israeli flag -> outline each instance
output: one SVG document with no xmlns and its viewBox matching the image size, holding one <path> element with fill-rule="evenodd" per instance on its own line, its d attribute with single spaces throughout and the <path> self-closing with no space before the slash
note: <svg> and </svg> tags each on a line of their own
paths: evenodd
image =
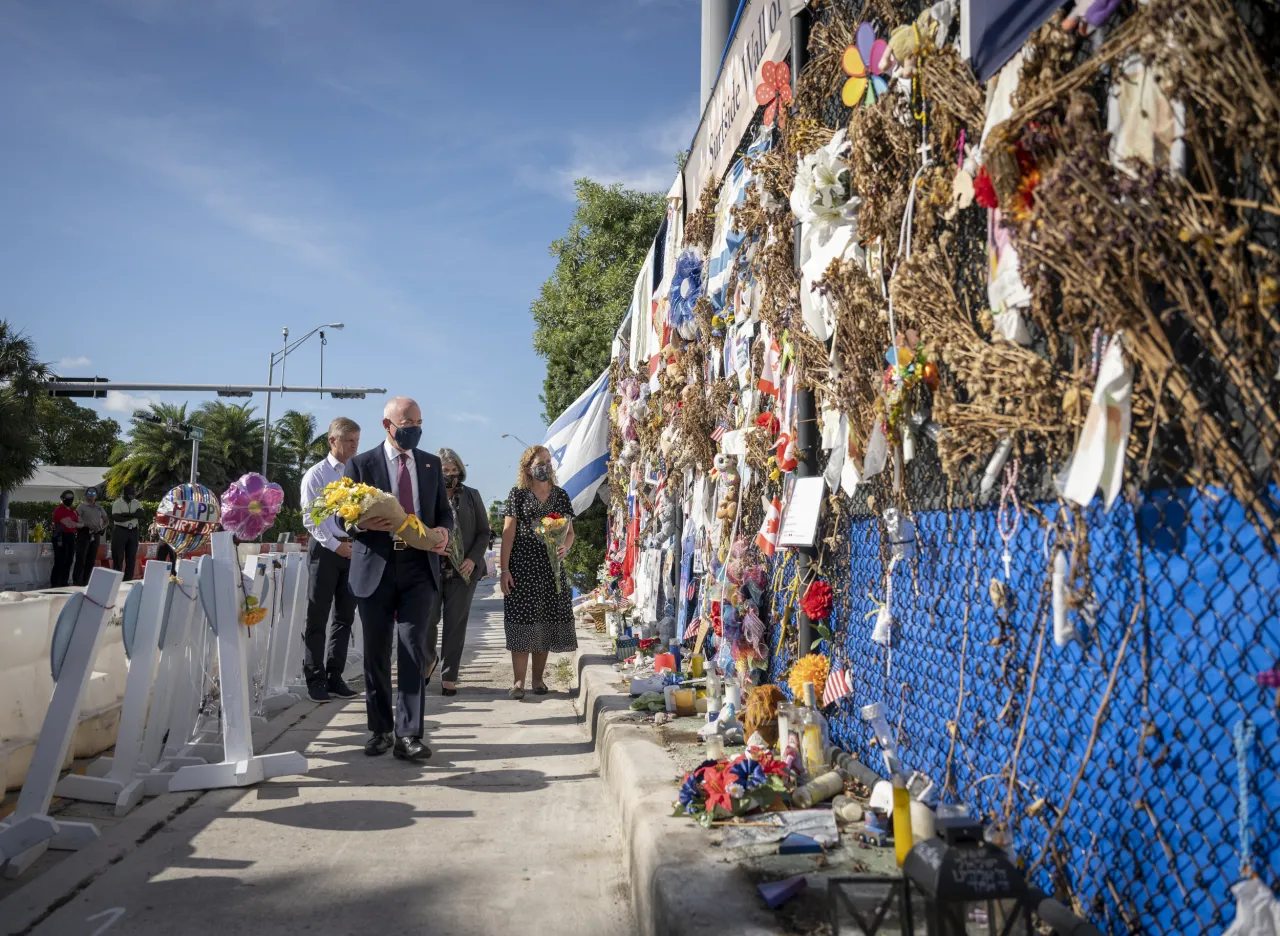
<svg viewBox="0 0 1280 936">
<path fill-rule="evenodd" d="M 575 513 L 580 514 L 590 506 L 597 491 L 607 476 L 610 397 L 608 386 L 608 369 L 549 427 L 544 444 L 550 451 L 559 483 L 571 499 Z"/>
</svg>

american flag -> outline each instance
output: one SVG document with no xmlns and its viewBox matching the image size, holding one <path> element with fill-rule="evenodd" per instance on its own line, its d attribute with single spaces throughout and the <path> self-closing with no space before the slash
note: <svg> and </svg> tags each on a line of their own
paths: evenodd
<svg viewBox="0 0 1280 936">
<path fill-rule="evenodd" d="M 721 420 L 712 431 L 710 435 L 711 440 L 718 444 L 721 442 L 728 428 L 727 423 L 723 420 Z"/>
<path fill-rule="evenodd" d="M 846 670 L 841 667 L 833 670 L 827 675 L 823 696 L 823 707 L 831 705 L 851 694 L 852 690 L 852 685 Z"/>
</svg>

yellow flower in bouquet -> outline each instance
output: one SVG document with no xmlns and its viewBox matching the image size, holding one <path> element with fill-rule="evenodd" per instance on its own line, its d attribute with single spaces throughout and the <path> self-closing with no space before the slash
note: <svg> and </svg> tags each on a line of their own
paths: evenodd
<svg viewBox="0 0 1280 936">
<path fill-rule="evenodd" d="M 555 589 L 558 594 L 561 590 L 561 562 L 559 551 L 567 536 L 569 520 L 558 513 L 548 513 L 537 525 L 536 532 L 543 538 L 547 548 L 548 555 L 553 571 Z"/>
<path fill-rule="evenodd" d="M 395 535 L 414 548 L 431 551 L 441 543 L 440 533 L 433 529 L 427 529 L 417 516 L 405 512 L 393 494 L 345 477 L 327 485 L 309 506 L 312 521 L 317 525 L 330 516 L 337 516 L 349 526 L 371 518 L 385 518 L 392 522 Z"/>
</svg>

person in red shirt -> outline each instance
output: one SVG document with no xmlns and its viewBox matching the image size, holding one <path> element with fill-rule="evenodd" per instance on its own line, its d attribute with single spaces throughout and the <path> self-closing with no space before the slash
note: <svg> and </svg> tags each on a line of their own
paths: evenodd
<svg viewBox="0 0 1280 936">
<path fill-rule="evenodd" d="M 52 539 L 54 554 L 54 561 L 50 587 L 57 588 L 64 587 L 68 585 L 75 558 L 77 533 L 80 526 L 78 512 L 73 508 L 75 497 L 73 491 L 67 490 L 61 493 L 61 502 L 55 509 L 53 515 L 53 532 Z"/>
</svg>

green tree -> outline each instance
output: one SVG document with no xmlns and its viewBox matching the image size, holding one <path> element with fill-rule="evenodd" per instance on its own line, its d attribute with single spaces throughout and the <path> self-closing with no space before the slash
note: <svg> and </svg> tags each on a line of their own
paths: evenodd
<svg viewBox="0 0 1280 936">
<path fill-rule="evenodd" d="M 577 207 L 567 235 L 553 242 L 549 250 L 558 263 L 530 309 L 535 320 L 534 349 L 547 363 L 542 396 L 545 420 L 550 425 L 608 366 L 613 337 L 631 302 L 636 277 L 663 218 L 665 201 L 663 194 L 643 193 L 581 179 L 576 183 Z M 566 558 L 566 570 L 572 583 L 582 589 L 593 587 L 604 554 L 606 517 L 605 505 L 597 501 L 575 520 L 575 545 Z"/>
<path fill-rule="evenodd" d="M 36 430 L 37 418 L 36 402 L 41 391 L 41 386 L 49 377 L 48 367 L 37 359 L 34 344 L 6 320 L 0 319 L 0 521 L 7 516 L 8 493 L 32 476 L 38 463 L 40 452 L 40 437 Z M 0 524 L 0 538 L 3 538 L 3 524 Z"/>
<path fill-rule="evenodd" d="M 323 433 L 317 434 L 315 417 L 311 414 L 289 409 L 273 426 L 270 459 L 273 467 L 271 479 L 283 486 L 286 496 L 286 504 L 292 507 L 300 506 L 302 478 L 308 469 L 328 454 L 327 436 Z"/>
<path fill-rule="evenodd" d="M 488 517 L 490 529 L 500 536 L 504 523 L 505 500 L 492 500 L 488 506 Z"/>
<path fill-rule="evenodd" d="M 87 467 L 108 465 L 111 454 L 119 440 L 120 426 L 115 420 L 98 416 L 93 410 L 78 404 L 73 399 L 39 396 L 36 402 L 37 417 L 40 446 L 40 459 L 44 464 Z"/>
<path fill-rule="evenodd" d="M 232 404 L 221 401 L 209 401 L 202 404 L 190 421 L 205 430 L 206 434 L 200 449 L 199 473 L 201 482 L 218 491 L 247 472 L 261 471 L 262 457 L 263 421 L 253 416 L 254 408 L 248 404 Z"/>
<path fill-rule="evenodd" d="M 186 440 L 183 434 L 169 427 L 188 421 L 186 404 L 152 403 L 149 414 L 159 419 L 158 423 L 134 417 L 128 438 L 117 443 L 111 457 L 107 480 L 108 497 L 117 497 L 126 484 L 134 484 L 141 500 L 158 500 L 173 487 L 186 482 L 190 475 L 191 443 Z M 199 481 L 212 485 L 206 478 L 205 467 L 208 462 L 202 443 L 199 467 Z"/>
<path fill-rule="evenodd" d="M 665 201 L 662 194 L 641 193 L 581 178 L 576 184 L 577 206 L 567 235 L 551 243 L 550 252 L 558 263 L 531 308 L 536 327 L 533 338 L 534 350 L 548 362 L 542 396 L 545 420 L 549 425 L 596 379 L 609 362 L 612 339 L 629 306 L 633 294 L 635 278 L 663 218 Z"/>
</svg>

